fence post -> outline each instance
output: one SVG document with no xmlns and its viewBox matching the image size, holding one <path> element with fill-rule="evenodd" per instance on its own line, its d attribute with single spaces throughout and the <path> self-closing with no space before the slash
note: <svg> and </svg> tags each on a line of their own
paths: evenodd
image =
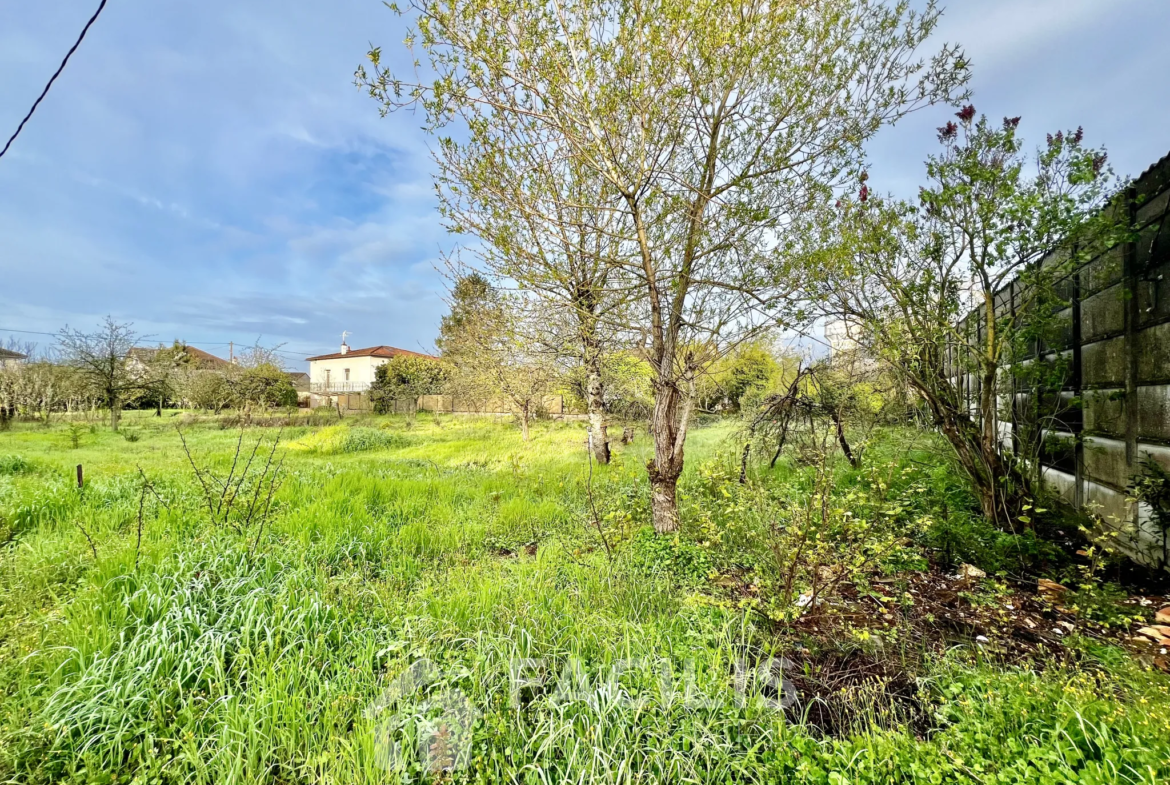
<svg viewBox="0 0 1170 785">
<path fill-rule="evenodd" d="M 1083 440 L 1085 407 L 1084 394 L 1082 383 L 1082 348 L 1081 299 L 1081 276 L 1083 264 L 1070 274 L 1071 284 L 1071 330 L 1072 356 L 1071 383 L 1075 400 L 1079 402 L 1080 416 L 1073 419 L 1074 433 L 1074 503 L 1077 508 L 1084 506 L 1084 445 Z M 1074 259 L 1078 249 L 1074 246 Z"/>
<path fill-rule="evenodd" d="M 1126 378 L 1125 383 L 1125 430 L 1127 479 L 1137 463 L 1137 446 L 1139 426 L 1139 416 L 1137 396 L 1139 359 L 1137 340 L 1139 312 L 1138 292 L 1139 278 L 1137 267 L 1137 243 L 1132 231 L 1127 231 L 1123 252 L 1123 294 L 1126 298 L 1125 319 Z M 1125 192 L 1125 214 L 1127 230 L 1132 230 L 1136 222 L 1136 196 L 1134 187 L 1130 185 Z M 1139 519 L 1138 505 L 1134 504 L 1129 524 L 1137 526 Z"/>
<path fill-rule="evenodd" d="M 1128 233 L 1123 249 L 1123 274 L 1124 278 L 1123 295 L 1126 299 L 1125 318 L 1126 379 L 1125 384 L 1125 432 L 1127 469 L 1132 469 L 1137 460 L 1138 410 L 1136 393 L 1137 389 L 1139 361 L 1137 339 L 1139 311 L 1138 294 L 1139 279 L 1136 261 L 1137 246 L 1132 233 Z M 1131 185 L 1125 192 L 1125 206 L 1127 227 L 1132 227 L 1136 220 L 1135 192 Z"/>
</svg>

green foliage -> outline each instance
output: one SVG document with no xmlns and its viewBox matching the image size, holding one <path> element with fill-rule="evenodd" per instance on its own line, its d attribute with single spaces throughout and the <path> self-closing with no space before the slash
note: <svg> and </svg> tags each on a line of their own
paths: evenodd
<svg viewBox="0 0 1170 785">
<path fill-rule="evenodd" d="M 270 408 L 293 407 L 297 406 L 297 394 L 296 389 L 283 370 L 270 363 L 265 363 L 244 369 L 235 377 L 229 377 L 229 383 L 233 390 L 234 405 L 242 407 L 255 406 Z"/>
<path fill-rule="evenodd" d="M 666 574 L 677 580 L 693 585 L 706 582 L 713 569 L 713 560 L 711 554 L 699 546 L 676 537 L 658 537 L 652 527 L 644 527 L 638 531 L 630 543 L 629 560 L 634 567 L 649 574 Z"/>
<path fill-rule="evenodd" d="M 1170 473 L 1152 456 L 1147 453 L 1141 463 L 1141 471 L 1131 479 L 1129 490 L 1133 497 L 1150 506 L 1153 519 L 1164 537 L 1170 535 Z"/>
<path fill-rule="evenodd" d="M 616 556 L 611 562 L 584 520 L 588 471 L 577 424 L 541 423 L 527 446 L 513 429 L 485 420 L 450 418 L 440 428 L 420 418 L 406 436 L 402 418 L 356 416 L 333 428 L 293 430 L 310 449 L 290 450 L 263 544 L 249 560 L 250 537 L 207 522 L 206 505 L 169 425 L 149 416 L 127 416 L 143 439 L 134 443 L 100 433 L 73 452 L 61 449 L 65 427 L 18 424 L 0 442 L 0 460 L 0 536 L 19 539 L 0 556 L 0 779 L 36 785 L 64 782 L 269 782 L 275 775 L 344 784 L 386 781 L 376 747 L 378 723 L 363 712 L 415 660 L 428 657 L 442 672 L 432 686 L 402 696 L 391 710 L 409 718 L 431 718 L 434 696 L 458 688 L 483 714 L 473 728 L 471 766 L 437 779 L 455 782 L 514 782 L 532 776 L 557 782 L 844 783 L 1033 782 L 1160 783 L 1170 775 L 1170 689 L 1165 678 L 1137 666 L 1125 653 L 1085 643 L 1086 668 L 1052 664 L 1034 669 L 972 663 L 959 649 L 923 665 L 914 696 L 930 728 L 877 723 L 871 704 L 856 704 L 853 730 L 828 736 L 809 727 L 798 712 L 781 714 L 734 692 L 736 659 L 774 651 L 778 635 L 753 604 L 728 600 L 719 577 L 735 574 L 767 596 L 775 595 L 771 522 L 798 525 L 809 498 L 830 485 L 828 530 L 862 551 L 899 532 L 917 543 L 943 504 L 971 511 L 971 496 L 944 460 L 931 459 L 939 443 L 892 430 L 878 435 L 861 470 L 833 463 L 828 486 L 813 467 L 782 464 L 741 487 L 735 457 L 721 453 L 729 427 L 700 428 L 687 446 L 700 465 L 683 476 L 684 522 L 676 538 L 651 534 L 641 445 L 618 449 L 613 465 L 592 468 L 602 515 L 610 513 Z M 227 473 L 239 435 L 198 420 L 183 428 L 202 465 Z M 511 705 L 510 663 L 544 657 L 553 680 Z M 136 466 L 143 464 L 164 503 L 147 500 L 140 569 L 135 570 L 134 526 L 143 487 Z M 853 577 L 918 568 L 910 542 Z M 585 688 L 563 699 L 555 696 L 555 681 L 577 661 Z M 84 494 L 71 487 L 70 470 L 83 461 L 91 478 Z M 394 444 L 381 452 L 344 448 L 374 438 L 388 435 Z M 682 705 L 688 681 L 711 704 Z M 679 695 L 661 694 L 663 658 Z M 96 561 L 75 522 L 82 522 L 97 544 Z M 406 772 L 417 782 L 436 779 L 414 763 Z M 392 737 L 409 745 L 418 724 Z M 651 664 L 613 673 L 623 660 Z M 850 668 L 866 660 L 850 648 Z"/>
<path fill-rule="evenodd" d="M 981 512 L 1005 532 L 1029 523 L 1021 508 L 1039 493 L 1038 474 L 1044 435 L 1068 406 L 1059 394 L 1068 367 L 1065 359 L 1033 362 L 1033 356 L 1047 341 L 1062 346 L 1057 280 L 1121 238 L 1124 228 L 1114 224 L 1118 211 L 1102 210 L 1113 183 L 1104 152 L 1085 145 L 1083 131 L 1049 135 L 1046 146 L 1030 156 L 1019 132 L 1020 117 L 993 122 L 968 105 L 937 131 L 942 150 L 926 159 L 926 181 L 916 202 L 900 202 L 873 197 L 862 174 L 857 197 L 846 197 L 814 219 L 825 276 L 811 278 L 806 295 L 824 317 L 847 313 L 863 347 L 892 366 L 919 395 L 951 447 L 980 502 Z M 999 423 L 1020 422 L 1014 435 L 1022 448 L 1013 453 L 1000 447 Z M 970 385 L 958 386 L 955 379 L 973 379 L 987 395 L 970 395 Z M 1016 385 L 1023 385 L 1029 402 L 1020 408 Z M 1011 400 L 1019 412 L 999 411 L 1003 399 Z"/>
<path fill-rule="evenodd" d="M 387 430 L 365 427 L 352 427 L 344 425 L 337 425 L 324 428 L 288 443 L 288 449 L 312 452 L 323 455 L 332 455 L 363 452 L 375 450 L 393 449 L 407 446 L 410 442 L 405 435 Z"/>
<path fill-rule="evenodd" d="M 369 396 L 376 413 L 388 413 L 393 411 L 395 401 L 406 399 L 412 402 L 421 395 L 441 394 L 450 376 L 450 371 L 442 362 L 430 358 L 405 355 L 397 355 L 375 369 L 375 380 L 370 387 Z"/>
<path fill-rule="evenodd" d="M 6 454 L 0 456 L 0 475 L 8 475 L 24 473 L 32 471 L 32 465 L 27 459 L 18 454 Z"/>
<path fill-rule="evenodd" d="M 756 396 L 769 387 L 779 375 L 782 365 L 764 341 L 754 341 L 737 346 L 732 352 L 716 361 L 707 373 L 698 379 L 696 385 L 696 395 L 700 409 L 711 411 L 726 408 L 733 411 L 739 411 L 746 396 Z"/>
<path fill-rule="evenodd" d="M 218 371 L 210 370 L 196 370 L 188 377 L 184 390 L 184 395 L 188 403 L 195 408 L 210 410 L 217 412 L 224 408 L 231 406 L 234 398 L 234 392 L 226 375 Z"/>
</svg>

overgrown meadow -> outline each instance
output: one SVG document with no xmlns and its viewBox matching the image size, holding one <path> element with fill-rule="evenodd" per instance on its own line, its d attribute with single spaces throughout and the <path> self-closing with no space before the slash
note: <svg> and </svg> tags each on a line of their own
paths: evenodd
<svg viewBox="0 0 1170 785">
<path fill-rule="evenodd" d="M 699 426 L 688 440 L 679 535 L 657 538 L 650 527 L 644 464 L 653 449 L 643 433 L 607 466 L 589 465 L 583 424 L 539 423 L 527 444 L 511 422 L 466 418 L 355 417 L 282 427 L 250 427 L 168 413 L 159 419 L 134 412 L 120 434 L 82 424 L 18 424 L 0 435 L 0 775 L 3 782 L 280 783 L 452 782 L 1149 783 L 1170 779 L 1170 680 L 1124 646 L 1125 630 L 1149 609 L 1080 600 L 1054 610 L 1016 593 L 1014 578 L 1030 568 L 1070 582 L 1072 566 L 1047 542 L 991 531 L 932 438 L 893 430 L 876 435 L 860 468 L 783 458 L 774 469 L 755 468 L 742 485 L 729 425 Z M 1043 625 L 1028 641 L 1014 631 L 1027 602 Z M 986 576 L 953 580 L 961 564 L 979 566 Z M 759 668 L 783 658 L 784 683 Z M 85 488 L 76 488 L 75 465 L 84 465 Z"/>
</svg>

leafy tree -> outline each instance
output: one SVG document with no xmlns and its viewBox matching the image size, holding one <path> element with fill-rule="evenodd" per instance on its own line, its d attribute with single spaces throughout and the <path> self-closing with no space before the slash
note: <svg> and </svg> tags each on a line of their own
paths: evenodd
<svg viewBox="0 0 1170 785">
<path fill-rule="evenodd" d="M 117 431 L 121 410 L 125 402 L 142 391 L 145 385 L 144 378 L 136 367 L 127 362 L 139 336 L 129 323 L 117 323 L 109 315 L 95 332 L 86 333 L 66 327 L 61 330 L 58 337 L 60 352 L 65 362 L 76 370 L 110 412 L 111 429 Z"/>
<path fill-rule="evenodd" d="M 1106 213 L 1099 213 L 1111 179 L 1104 153 L 1084 145 L 1082 131 L 1053 135 L 1033 157 L 1026 153 L 1018 133 L 1019 117 L 992 124 L 969 105 L 938 131 L 943 151 L 927 160 L 927 182 L 917 204 L 873 198 L 864 183 L 857 197 L 843 199 L 822 224 L 829 253 L 820 260 L 827 274 L 812 281 L 806 296 L 827 316 L 844 318 L 852 325 L 863 349 L 889 363 L 924 401 L 939 429 L 951 444 L 989 520 L 1007 529 L 1028 518 L 1021 513 L 1033 492 L 1036 461 L 1019 460 L 1034 449 L 1024 445 L 1017 453 L 1005 445 L 1000 425 L 1016 411 L 1013 377 L 1026 375 L 1034 404 L 1064 380 L 1058 352 L 1031 357 L 1038 340 L 1054 341 L 1060 326 L 1053 319 L 1061 300 L 1053 283 L 1086 259 L 1115 232 Z M 1017 440 L 1043 432 L 1042 424 L 1016 429 Z M 1005 287 L 1018 275 L 1019 280 L 1010 296 Z"/>
<path fill-rule="evenodd" d="M 375 369 L 375 378 L 369 393 L 375 412 L 382 413 L 393 411 L 394 401 L 409 399 L 413 410 L 419 396 L 440 394 L 450 377 L 448 369 L 442 362 L 430 358 L 405 355 L 399 355 Z"/>
<path fill-rule="evenodd" d="M 934 27 L 939 13 L 932 2 L 922 14 L 912 13 L 905 1 L 891 8 L 870 0 L 780 4 L 739 0 L 572 0 L 558 4 L 510 0 L 414 0 L 409 6 L 418 27 L 406 41 L 419 47 L 436 78 L 428 83 L 400 79 L 381 67 L 380 49 L 370 51 L 372 73 L 360 68 L 358 78 L 387 111 L 421 104 L 431 131 L 459 126 L 441 138 L 437 154 L 441 191 L 494 192 L 506 208 L 541 227 L 540 232 L 572 239 L 582 216 L 613 216 L 602 233 L 585 232 L 593 240 L 611 233 L 616 249 L 588 253 L 612 266 L 606 286 L 625 293 L 631 306 L 616 325 L 639 343 L 654 373 L 651 427 L 656 451 L 648 466 L 655 529 L 663 533 L 678 528 L 677 482 L 682 470 L 695 380 L 717 357 L 792 313 L 790 282 L 770 264 L 791 220 L 822 199 L 830 187 L 858 167 L 861 144 L 882 126 L 918 106 L 954 95 L 966 78 L 966 64 L 950 46 L 926 63 L 913 54 Z M 567 177 L 582 185 L 566 194 L 557 183 Z M 516 254 L 516 264 L 529 268 L 532 260 Z"/>
<path fill-rule="evenodd" d="M 714 363 L 708 371 L 696 381 L 696 397 L 700 410 L 714 411 L 724 408 L 734 411 L 740 411 L 744 398 L 767 387 L 780 371 L 780 364 L 764 341 L 752 341 L 740 345 Z"/>
<path fill-rule="evenodd" d="M 473 274 L 459 279 L 454 286 L 450 313 L 441 320 L 440 335 L 436 342 L 453 371 L 446 387 L 458 397 L 485 403 L 496 397 L 505 399 L 520 417 L 524 441 L 530 440 L 529 423 L 542 407 L 545 396 L 551 391 L 558 374 L 550 358 L 533 347 L 521 327 L 523 313 L 518 303 L 493 287 L 481 275 Z"/>
<path fill-rule="evenodd" d="M 228 383 L 233 392 L 234 404 L 241 408 L 249 408 L 255 406 L 266 408 L 285 407 L 295 407 L 297 403 L 297 391 L 285 372 L 279 366 L 269 363 L 263 363 L 242 369 L 228 377 Z"/>
<path fill-rule="evenodd" d="M 186 402 L 197 408 L 212 410 L 217 414 L 224 409 L 232 405 L 236 394 L 226 375 L 218 370 L 196 369 L 185 375 L 182 387 L 182 395 Z"/>
</svg>

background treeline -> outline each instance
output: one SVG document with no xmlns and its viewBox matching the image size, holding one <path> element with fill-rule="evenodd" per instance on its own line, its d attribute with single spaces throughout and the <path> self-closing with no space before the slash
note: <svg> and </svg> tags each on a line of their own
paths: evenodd
<svg viewBox="0 0 1170 785">
<path fill-rule="evenodd" d="M 8 363 L 0 369 L 0 428 L 19 416 L 48 424 L 56 414 L 79 415 L 92 418 L 103 412 L 116 430 L 123 409 L 193 408 L 221 412 L 225 410 L 297 406 L 297 392 L 275 351 L 257 345 L 241 353 L 235 362 L 227 363 L 192 350 L 182 342 L 152 347 L 137 346 L 140 337 L 130 326 L 107 318 L 99 328 L 90 333 L 64 328 L 55 346 L 40 353 L 35 345 L 12 346 L 28 360 Z"/>
</svg>

